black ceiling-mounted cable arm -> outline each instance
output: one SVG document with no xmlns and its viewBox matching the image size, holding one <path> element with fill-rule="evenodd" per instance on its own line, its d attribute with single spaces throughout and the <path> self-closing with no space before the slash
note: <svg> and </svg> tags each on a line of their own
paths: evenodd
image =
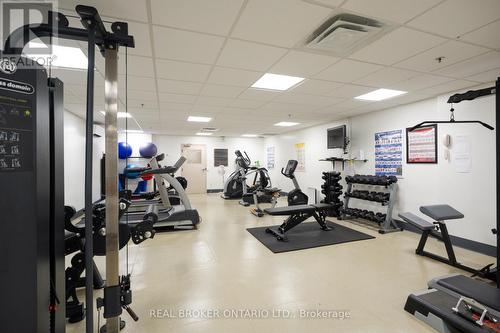
<svg viewBox="0 0 500 333">
<path fill-rule="evenodd" d="M 459 103 L 466 100 L 473 100 L 480 97 L 496 94 L 497 87 L 492 87 L 476 90 L 470 90 L 464 93 L 455 94 L 449 97 L 447 103 L 451 104 L 455 103 Z M 454 124 L 475 123 L 481 125 L 489 130 L 494 130 L 494 127 L 482 121 L 478 120 L 465 120 L 459 121 L 454 119 L 454 111 L 453 106 L 450 110 L 451 114 L 450 116 L 450 120 L 446 121 L 442 120 L 434 121 L 424 121 L 410 128 L 409 130 L 412 131 L 416 129 L 436 124 Z"/>
</svg>

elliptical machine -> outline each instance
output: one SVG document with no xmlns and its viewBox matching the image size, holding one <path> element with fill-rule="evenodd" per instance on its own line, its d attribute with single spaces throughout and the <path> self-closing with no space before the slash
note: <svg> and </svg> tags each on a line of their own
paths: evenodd
<svg viewBox="0 0 500 333">
<path fill-rule="evenodd" d="M 223 194 L 220 196 L 225 199 L 241 199 L 240 204 L 247 206 L 254 203 L 253 194 L 256 190 L 268 188 L 272 187 L 271 181 L 267 169 L 261 167 L 251 166 L 251 161 L 247 153 L 244 151 L 245 157 L 238 149 L 235 153 L 237 157 L 236 160 L 236 169 L 228 178 L 225 183 Z M 272 199 L 270 195 L 259 195 L 259 201 L 270 203 Z M 246 181 L 249 176 L 253 178 L 252 184 L 249 187 Z"/>
<path fill-rule="evenodd" d="M 296 168 L 299 162 L 295 160 L 289 160 L 285 168 L 281 168 L 281 173 L 286 177 L 291 179 L 295 188 L 289 192 L 287 196 L 287 202 L 288 206 L 300 205 L 304 205 L 308 204 L 308 196 L 304 193 L 302 191 L 298 183 L 294 174 Z M 259 199 L 258 200 L 259 194 L 263 195 L 267 195 L 271 197 L 271 208 L 275 207 L 280 196 L 281 189 L 275 188 L 256 189 L 253 194 L 255 204 L 255 208 L 250 210 L 252 214 L 258 217 L 261 217 L 265 215 L 264 210 L 260 208 L 259 203 L 263 201 Z"/>
</svg>

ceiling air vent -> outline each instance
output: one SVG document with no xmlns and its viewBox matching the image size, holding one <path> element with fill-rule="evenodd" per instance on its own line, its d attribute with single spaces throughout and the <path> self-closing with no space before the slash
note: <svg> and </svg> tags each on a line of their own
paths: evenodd
<svg viewBox="0 0 500 333">
<path fill-rule="evenodd" d="M 339 14 L 329 19 L 318 28 L 306 41 L 306 47 L 308 48 L 326 51 L 342 56 L 345 56 L 351 53 L 356 49 L 367 44 L 382 33 L 387 26 L 383 23 L 372 19 L 350 14 Z"/>
</svg>

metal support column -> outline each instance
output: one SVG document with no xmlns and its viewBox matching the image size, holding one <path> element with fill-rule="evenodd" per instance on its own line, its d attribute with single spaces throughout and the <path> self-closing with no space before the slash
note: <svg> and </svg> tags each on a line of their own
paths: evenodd
<svg viewBox="0 0 500 333">
<path fill-rule="evenodd" d="M 106 276 L 107 288 L 119 286 L 119 225 L 118 167 L 118 144 L 117 123 L 118 101 L 118 89 L 117 85 L 118 73 L 118 57 L 116 48 L 108 48 L 105 51 L 105 149 L 106 153 L 105 157 L 106 203 Z M 120 316 L 106 317 L 106 333 L 118 333 L 120 330 Z M 109 300 L 105 299 L 105 304 L 120 304 L 119 294 L 110 294 L 119 299 Z"/>
</svg>

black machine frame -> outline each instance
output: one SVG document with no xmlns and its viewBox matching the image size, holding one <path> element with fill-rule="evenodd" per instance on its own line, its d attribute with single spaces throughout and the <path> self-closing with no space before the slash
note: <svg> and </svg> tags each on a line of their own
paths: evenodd
<svg viewBox="0 0 500 333">
<path fill-rule="evenodd" d="M 108 199 L 106 205 L 107 212 L 106 217 L 106 247 L 107 285 L 104 292 L 105 297 L 101 302 L 103 306 L 107 332 L 118 332 L 121 325 L 119 317 L 123 309 L 122 299 L 123 295 L 122 280 L 118 274 L 118 200 L 111 200 L 117 198 L 116 179 L 116 153 L 117 109 L 117 53 L 119 47 L 134 47 L 134 38 L 128 34 L 128 24 L 124 22 L 112 22 L 111 31 L 107 31 L 96 8 L 78 5 L 75 9 L 84 28 L 71 28 L 67 17 L 60 13 L 48 11 L 47 15 L 48 21 L 44 23 L 26 24 L 13 31 L 6 40 L 1 58 L 19 59 L 25 45 L 32 39 L 48 37 L 51 44 L 53 37 L 86 42 L 88 48 L 85 157 L 85 217 L 87 222 L 85 226 L 85 261 L 86 313 L 86 333 L 94 332 L 93 267 L 92 185 L 94 98 L 95 46 L 98 47 L 106 62 L 105 89 L 106 119 L 106 147 L 114 147 L 107 155 L 109 162 L 106 171 L 106 195 Z M 64 310 L 57 310 L 57 303 L 64 299 L 64 289 L 54 284 L 64 281 L 64 249 L 54 245 L 59 243 L 64 244 L 64 228 L 58 229 L 65 213 L 54 208 L 64 202 L 64 193 L 63 180 L 58 181 L 56 175 L 60 177 L 63 166 L 63 150 L 62 109 L 52 113 L 50 139 L 45 140 L 42 133 L 36 132 L 41 138 L 35 138 L 37 145 L 43 145 L 50 148 L 50 157 L 37 150 L 35 171 L 37 175 L 40 169 L 49 170 L 51 176 L 44 179 L 41 173 L 37 185 L 41 187 L 35 196 L 43 198 L 49 195 L 50 206 L 43 208 L 50 216 L 49 230 L 36 230 L 49 239 L 50 255 L 39 260 L 46 260 L 47 264 L 39 266 L 42 274 L 45 269 L 50 270 L 50 285 L 37 285 L 35 292 L 50 293 L 50 307 L 45 309 L 43 301 L 36 304 L 36 332 L 65 332 L 65 317 Z M 57 80 L 50 80 L 48 84 L 51 93 L 46 95 L 50 100 L 44 101 L 43 90 L 37 99 L 40 109 L 51 110 L 62 104 L 62 83 Z M 2 325 L 9 331 L 20 330 L 9 321 Z M 48 83 L 39 81 L 37 86 L 42 87 Z M 45 295 L 39 295 L 38 299 L 43 299 Z M 41 192 L 48 189 L 50 194 Z M 48 319 L 43 319 L 46 312 Z M 37 219 L 44 217 L 36 215 Z M 59 221 L 57 225 L 52 221 Z"/>
</svg>

